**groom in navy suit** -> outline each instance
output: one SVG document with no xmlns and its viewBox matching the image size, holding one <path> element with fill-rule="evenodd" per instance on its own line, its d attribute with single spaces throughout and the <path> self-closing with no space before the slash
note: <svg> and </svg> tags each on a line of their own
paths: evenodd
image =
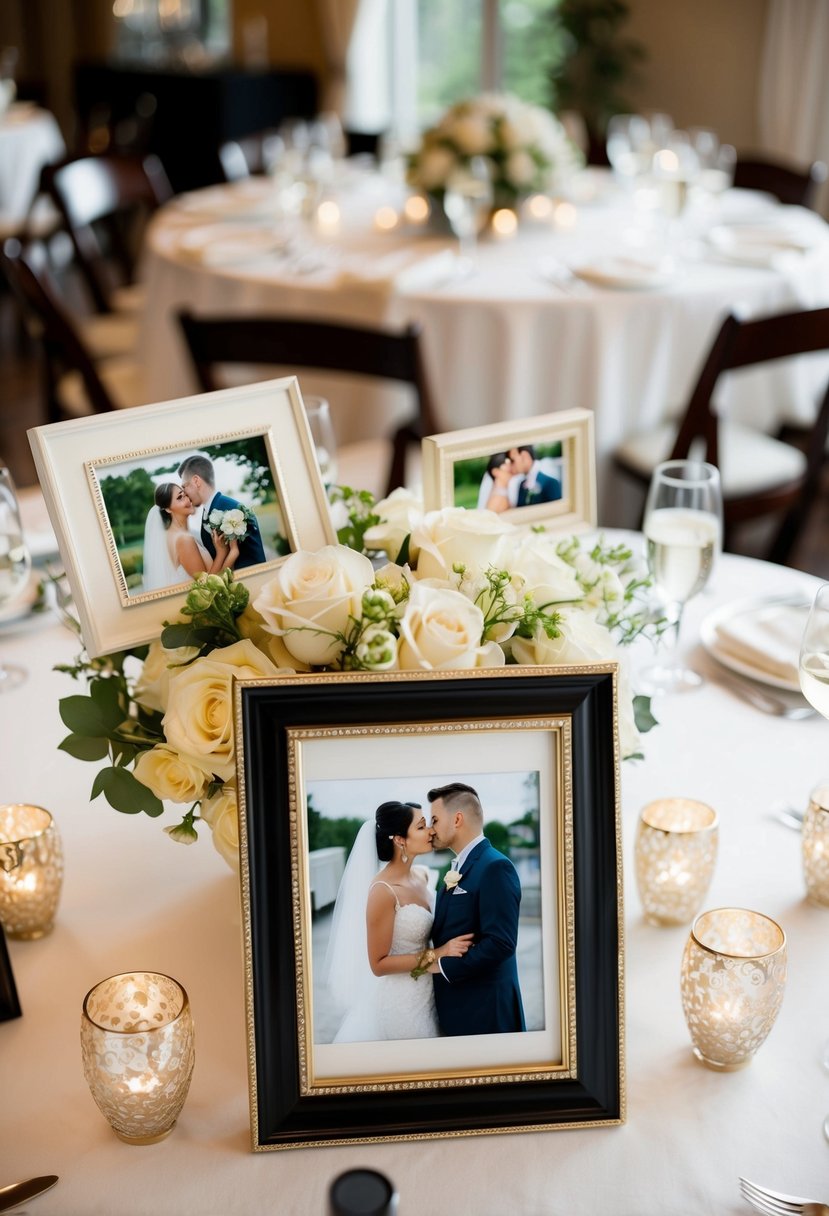
<svg viewBox="0 0 829 1216">
<path fill-rule="evenodd" d="M 509 859 L 493 847 L 483 833 L 483 812 L 476 790 L 462 783 L 454 782 L 430 791 L 433 849 L 452 848 L 457 857 L 438 894 L 432 936 L 436 948 L 457 935 L 474 933 L 472 948 L 462 957 L 441 957 L 434 975 L 434 986 L 439 1025 L 446 1036 L 512 1032 L 526 1030 L 517 970 L 516 956 L 521 888 L 517 872 Z"/>
<path fill-rule="evenodd" d="M 562 499 L 562 487 L 560 481 L 542 471 L 535 457 L 534 447 L 530 445 L 512 448 L 508 453 L 512 471 L 522 474 L 522 480 L 519 486 L 516 505 L 520 507 L 556 501 Z"/>
<path fill-rule="evenodd" d="M 214 510 L 224 511 L 243 506 L 238 500 L 216 491 L 214 467 L 209 457 L 196 454 L 185 459 L 178 469 L 184 491 L 195 507 L 203 507 L 200 534 L 202 543 L 212 557 L 216 556 L 212 533 L 208 521 L 210 513 Z M 240 542 L 238 559 L 235 566 L 236 570 L 265 562 L 266 558 L 258 523 L 254 517 L 249 519 L 246 536 Z"/>
</svg>

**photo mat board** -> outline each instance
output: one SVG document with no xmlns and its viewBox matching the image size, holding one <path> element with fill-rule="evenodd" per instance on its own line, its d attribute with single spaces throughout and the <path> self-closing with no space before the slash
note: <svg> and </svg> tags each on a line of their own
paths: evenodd
<svg viewBox="0 0 829 1216">
<path fill-rule="evenodd" d="M 615 663 L 561 668 L 514 667 L 466 672 L 351 673 L 239 682 L 236 697 L 252 1144 L 255 1151 L 429 1137 L 614 1124 L 624 1121 L 622 896 Z M 500 780 L 534 774 L 538 782 L 538 884 L 533 931 L 540 946 L 536 974 L 542 1013 L 524 1032 L 422 1037 L 396 1041 L 330 1042 L 331 1011 L 321 1001 L 317 855 L 309 826 L 308 795 L 319 801 L 332 767 L 354 806 L 377 793 L 361 784 L 370 776 L 397 797 L 416 778 L 478 781 L 486 805 Z M 423 801 L 422 788 L 404 801 Z M 330 883 L 321 905 L 331 905 Z"/>
<path fill-rule="evenodd" d="M 494 510 L 496 505 L 511 524 L 543 525 L 549 530 L 574 532 L 596 526 L 596 476 L 592 410 L 574 409 L 526 419 L 519 419 L 425 437 L 422 443 L 424 503 L 427 510 L 457 507 Z M 518 469 L 500 490 L 489 470 L 514 449 L 531 448 L 532 474 L 528 479 Z"/>
<path fill-rule="evenodd" d="M 253 596 L 290 551 L 315 550 L 336 540 L 296 377 L 287 378 L 38 427 L 28 433 L 42 490 L 79 618 L 84 642 L 91 657 L 145 643 L 159 636 L 165 620 L 174 617 L 192 576 L 143 587 L 144 548 L 155 486 L 163 481 L 180 482 L 177 469 L 186 456 L 205 453 L 213 460 L 218 492 L 225 491 L 218 478 L 237 492 L 227 498 L 248 507 L 261 533 L 265 560 L 239 565 L 233 576 L 245 582 Z M 189 526 L 197 534 L 199 508 Z"/>
</svg>

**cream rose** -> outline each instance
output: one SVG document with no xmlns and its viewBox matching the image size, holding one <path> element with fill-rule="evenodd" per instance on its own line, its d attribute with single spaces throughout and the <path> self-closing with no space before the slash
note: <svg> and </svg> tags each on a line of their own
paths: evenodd
<svg viewBox="0 0 829 1216">
<path fill-rule="evenodd" d="M 170 682 L 168 708 L 163 720 L 164 735 L 171 748 L 186 755 L 210 774 L 227 781 L 235 772 L 233 678 L 255 678 L 280 675 L 279 670 L 248 638 L 226 647 L 217 649 L 172 676 Z"/>
<path fill-rule="evenodd" d="M 359 618 L 363 592 L 373 585 L 374 571 L 368 558 L 344 546 L 325 546 L 316 553 L 298 552 L 289 557 L 270 581 L 263 586 L 252 607 L 261 614 L 267 631 L 282 637 L 290 654 L 304 663 L 317 666 L 335 663 L 343 644 L 335 635 L 346 632 L 351 617 Z"/>
<path fill-rule="evenodd" d="M 134 766 L 134 776 L 160 799 L 181 803 L 192 803 L 201 797 L 207 787 L 209 775 L 199 761 L 178 752 L 167 744 L 161 744 L 141 753 Z"/>
<path fill-rule="evenodd" d="M 455 566 L 463 566 L 472 577 L 490 567 L 507 568 L 506 559 L 509 552 L 509 539 L 515 535 L 511 525 L 502 522 L 494 513 L 484 510 L 465 510 L 461 508 L 449 508 L 427 514 L 412 532 L 410 544 L 410 554 L 416 565 L 417 578 L 450 579 Z"/>
<path fill-rule="evenodd" d="M 513 638 L 510 644 L 512 657 L 519 663 L 533 665 L 588 664 L 612 660 L 620 662 L 618 691 L 619 695 L 618 711 L 621 754 L 624 758 L 639 751 L 641 740 L 635 725 L 630 680 L 626 656 L 622 655 L 608 630 L 584 611 L 563 609 L 561 613 L 561 635 L 556 638 L 548 638 L 539 624 L 532 639 Z"/>
<path fill-rule="evenodd" d="M 198 647 L 181 647 L 167 650 L 158 639 L 150 644 L 147 656 L 144 661 L 134 689 L 134 697 L 137 702 L 148 709 L 164 712 L 167 706 L 169 683 L 171 676 L 181 665 L 189 663 L 198 653 Z"/>
<path fill-rule="evenodd" d="M 391 495 L 377 503 L 373 510 L 380 518 L 381 522 L 367 530 L 364 537 L 366 549 L 383 551 L 393 560 L 397 557 L 405 539 L 420 522 L 423 516 L 423 506 L 420 498 L 402 487 L 393 491 Z"/>
<path fill-rule="evenodd" d="M 458 591 L 416 583 L 412 588 L 400 626 L 400 638 L 398 648 L 398 667 L 402 670 L 412 669 L 431 670 L 454 669 L 502 665 L 504 661 L 503 650 L 495 643 L 481 644 L 484 619 L 480 609 Z"/>
<path fill-rule="evenodd" d="M 237 627 L 244 638 L 250 638 L 258 649 L 267 655 L 277 666 L 281 674 L 292 674 L 298 671 L 310 671 L 309 665 L 300 662 L 289 652 L 282 637 L 275 635 L 266 629 L 264 619 L 249 603 L 247 608 L 236 620 Z"/>
<path fill-rule="evenodd" d="M 521 541 L 509 561 L 509 571 L 523 580 L 525 592 L 533 597 L 537 605 L 561 603 L 562 601 L 581 600 L 584 594 L 575 571 L 556 552 L 554 539 L 541 534 L 530 534 Z"/>
<path fill-rule="evenodd" d="M 202 804 L 199 817 L 206 822 L 211 829 L 213 845 L 229 865 L 238 872 L 240 863 L 239 858 L 239 832 L 237 798 L 236 791 L 231 787 L 225 787 L 212 798 Z"/>
</svg>

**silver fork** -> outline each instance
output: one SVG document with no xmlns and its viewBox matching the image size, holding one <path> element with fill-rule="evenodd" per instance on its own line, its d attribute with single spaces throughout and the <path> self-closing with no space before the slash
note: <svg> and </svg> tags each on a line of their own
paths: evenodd
<svg viewBox="0 0 829 1216">
<path fill-rule="evenodd" d="M 761 711 L 790 720 L 800 720 L 813 716 L 817 711 L 810 705 L 793 705 L 765 691 L 748 684 L 731 674 L 725 675 L 718 673 L 718 680 L 739 697 Z"/>
<path fill-rule="evenodd" d="M 829 1206 L 819 1202 L 780 1193 L 760 1186 L 740 1177 L 739 1180 L 741 1192 L 748 1203 L 765 1216 L 829 1216 Z"/>
</svg>

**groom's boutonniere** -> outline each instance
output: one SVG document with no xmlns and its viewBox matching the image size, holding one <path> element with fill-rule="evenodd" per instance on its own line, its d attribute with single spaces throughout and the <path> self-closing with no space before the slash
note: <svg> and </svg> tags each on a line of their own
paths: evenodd
<svg viewBox="0 0 829 1216">
<path fill-rule="evenodd" d="M 462 876 L 460 872 L 453 869 L 450 869 L 445 875 L 443 880 L 446 888 L 451 891 L 459 883 Z"/>
</svg>

